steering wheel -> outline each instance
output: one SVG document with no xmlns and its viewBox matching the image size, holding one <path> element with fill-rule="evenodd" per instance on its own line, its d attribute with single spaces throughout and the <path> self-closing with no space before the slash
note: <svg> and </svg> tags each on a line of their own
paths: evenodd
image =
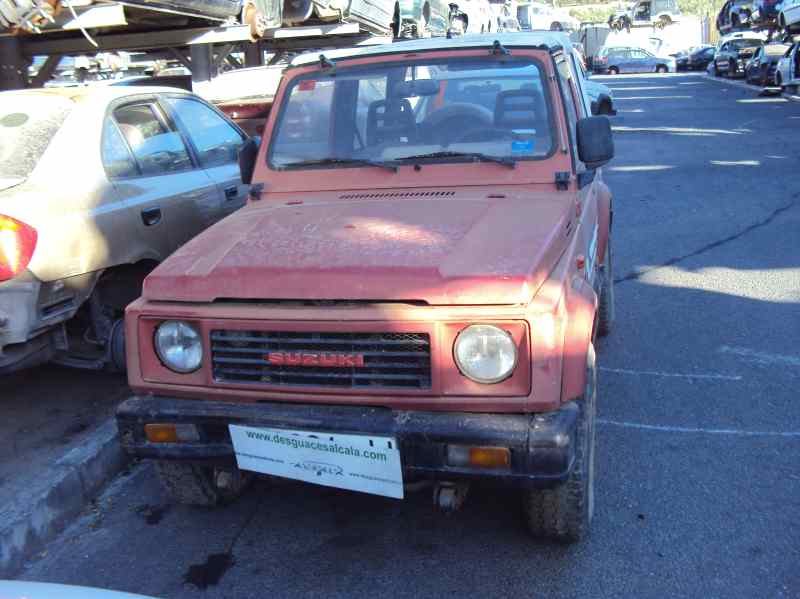
<svg viewBox="0 0 800 599">
<path fill-rule="evenodd" d="M 484 141 L 508 139 L 515 139 L 513 132 L 506 129 L 495 127 L 479 127 L 467 131 L 454 138 L 451 143 L 463 143 L 471 141 Z"/>
</svg>

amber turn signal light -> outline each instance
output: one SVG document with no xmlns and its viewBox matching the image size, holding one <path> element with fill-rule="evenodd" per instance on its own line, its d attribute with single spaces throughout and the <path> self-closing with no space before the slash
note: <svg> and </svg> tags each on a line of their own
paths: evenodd
<svg viewBox="0 0 800 599">
<path fill-rule="evenodd" d="M 148 441 L 154 443 L 178 443 L 178 437 L 176 429 L 174 424 L 145 424 L 145 434 Z"/>
<path fill-rule="evenodd" d="M 163 443 L 194 442 L 199 441 L 200 437 L 199 430 L 194 424 L 178 423 L 151 423 L 145 425 L 145 433 L 147 440 L 153 443 Z"/>
<path fill-rule="evenodd" d="M 508 468 L 510 465 L 510 452 L 508 448 L 498 447 L 473 447 L 450 445 L 447 452 L 447 460 L 449 465 L 465 467 L 470 466 L 482 468 Z"/>
</svg>

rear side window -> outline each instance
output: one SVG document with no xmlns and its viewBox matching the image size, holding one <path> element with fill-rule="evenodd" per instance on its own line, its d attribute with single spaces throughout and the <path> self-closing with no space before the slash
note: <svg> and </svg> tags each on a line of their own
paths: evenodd
<svg viewBox="0 0 800 599">
<path fill-rule="evenodd" d="M 183 126 L 184 131 L 188 134 L 197 151 L 199 161 L 202 167 L 207 168 L 236 162 L 238 157 L 238 151 L 244 140 L 242 134 L 238 131 L 216 112 L 201 102 L 190 98 L 182 98 L 170 97 L 165 100 L 171 107 Z"/>
<path fill-rule="evenodd" d="M 179 133 L 170 130 L 157 114 L 153 105 L 148 103 L 120 107 L 113 112 L 120 131 L 131 149 L 143 175 L 158 175 L 181 171 L 192 168 L 192 163 L 188 152 Z"/>
<path fill-rule="evenodd" d="M 135 162 L 125 141 L 111 118 L 107 117 L 104 123 L 101 152 L 104 167 L 109 178 L 120 178 L 136 176 L 138 172 Z"/>
<path fill-rule="evenodd" d="M 568 64 L 564 61 L 560 61 L 557 66 L 565 107 L 571 141 L 573 149 L 577 148 L 577 137 L 576 130 L 579 117 L 578 111 L 573 94 L 573 84 Z"/>
</svg>

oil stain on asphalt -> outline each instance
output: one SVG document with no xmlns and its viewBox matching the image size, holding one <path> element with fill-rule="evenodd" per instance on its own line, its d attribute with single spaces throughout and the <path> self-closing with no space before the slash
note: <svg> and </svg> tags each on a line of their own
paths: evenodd
<svg viewBox="0 0 800 599">
<path fill-rule="evenodd" d="M 169 505 L 161 506 L 155 506 L 147 504 L 137 507 L 136 513 L 144 517 L 145 521 L 148 525 L 156 525 L 160 523 L 164 515 L 169 511 Z"/>
<path fill-rule="evenodd" d="M 209 555 L 205 563 L 192 565 L 188 569 L 184 577 L 184 582 L 193 585 L 199 589 L 204 590 L 211 586 L 216 586 L 224 575 L 235 563 L 235 559 L 230 552 Z"/>
</svg>

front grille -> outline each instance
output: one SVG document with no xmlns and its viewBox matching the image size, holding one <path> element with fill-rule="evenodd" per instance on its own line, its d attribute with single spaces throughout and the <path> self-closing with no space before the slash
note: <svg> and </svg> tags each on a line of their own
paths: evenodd
<svg viewBox="0 0 800 599">
<path fill-rule="evenodd" d="M 213 330 L 211 334 L 211 348 L 214 380 L 220 383 L 246 383 L 288 387 L 328 387 L 344 389 L 363 388 L 377 389 L 390 388 L 413 389 L 428 389 L 431 385 L 430 335 L 423 333 L 328 333 Z M 290 357 L 301 364 L 275 364 L 275 356 Z M 355 355 L 359 364 L 342 366 L 343 356 L 352 359 Z M 323 360 L 336 366 L 309 365 Z"/>
</svg>

